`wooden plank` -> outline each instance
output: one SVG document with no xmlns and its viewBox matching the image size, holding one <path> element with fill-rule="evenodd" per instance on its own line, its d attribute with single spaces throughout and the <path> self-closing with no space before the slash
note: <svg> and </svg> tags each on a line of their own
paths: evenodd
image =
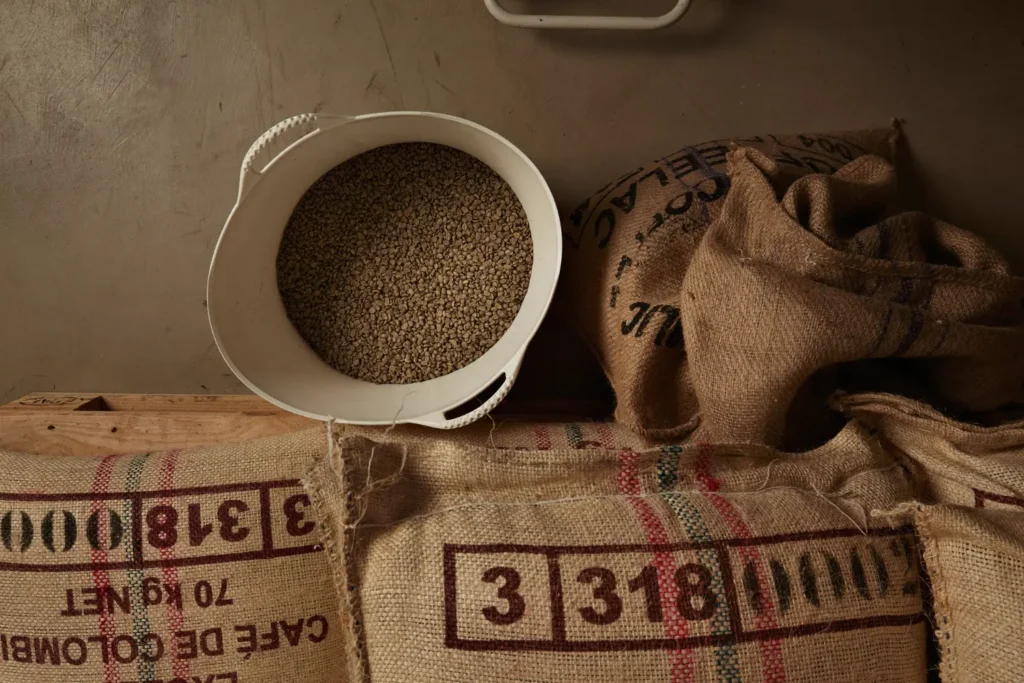
<svg viewBox="0 0 1024 683">
<path fill-rule="evenodd" d="M 256 395 L 196 395 L 174 394 L 104 394 L 103 398 L 112 410 L 125 411 L 187 411 L 210 412 L 250 412 L 272 414 L 290 414 L 271 403 Z"/>
<path fill-rule="evenodd" d="M 239 442 L 287 433 L 317 426 L 319 422 L 288 413 L 254 395 L 99 394 L 43 392 L 27 395 L 0 408 L 0 449 L 46 454 L 85 455 L 118 454 Z M 522 400 L 510 395 L 493 414 L 496 419 L 529 419 L 543 421 L 571 421 L 604 417 L 606 408 L 601 400 Z"/>
<path fill-rule="evenodd" d="M 11 410 L 32 410 L 50 412 L 57 410 L 96 411 L 121 411 L 229 413 L 241 412 L 252 415 L 282 415 L 288 412 L 254 395 L 127 394 L 77 394 L 53 392 L 40 392 L 27 395 L 0 407 L 0 416 Z M 520 396 L 513 388 L 513 393 L 494 410 L 495 417 L 549 421 L 562 421 L 607 419 L 611 411 L 605 398 L 559 398 L 549 399 Z"/>
<path fill-rule="evenodd" d="M 286 412 L 256 395 L 203 395 L 181 394 L 68 393 L 52 392 L 39 392 L 24 396 L 4 406 L 0 406 L 0 410 L 19 409 L 33 409 L 52 410 L 56 409 L 79 410 L 146 411 L 233 412 L 255 412 L 280 414 Z"/>
<path fill-rule="evenodd" d="M 6 410 L 0 417 L 0 449 L 55 455 L 90 455 L 131 453 L 237 442 L 288 433 L 317 426 L 319 422 L 284 412 L 264 414 L 229 413 L 205 413 L 193 411 L 142 412 L 138 411 L 77 411 L 61 410 L 45 411 L 32 410 Z"/>
<path fill-rule="evenodd" d="M 88 409 L 93 410 L 102 410 L 104 403 L 101 394 L 87 393 L 38 392 L 29 394 L 7 404 L 0 406 L 0 410 L 39 410 L 44 411 Z"/>
</svg>

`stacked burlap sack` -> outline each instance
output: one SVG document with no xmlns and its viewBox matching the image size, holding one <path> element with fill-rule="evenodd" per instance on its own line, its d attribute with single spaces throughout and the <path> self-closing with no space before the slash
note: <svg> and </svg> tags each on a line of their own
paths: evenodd
<svg viewBox="0 0 1024 683">
<path fill-rule="evenodd" d="M 957 421 L 925 404 L 894 394 L 862 394 L 837 398 L 837 406 L 869 428 L 876 431 L 888 452 L 896 454 L 918 484 L 918 502 L 904 507 L 911 510 L 921 545 L 934 603 L 934 622 L 940 658 L 939 666 L 943 682 L 972 683 L 1009 683 L 1020 680 L 1024 669 L 1024 650 L 1021 646 L 1019 622 L 1024 611 L 1024 419 L 998 415 L 994 425 Z"/>
<path fill-rule="evenodd" d="M 417 430 L 344 430 L 330 457 L 314 467 L 305 481 L 313 504 L 328 526 L 324 543 L 342 605 L 347 680 L 407 682 L 618 681 L 923 681 L 926 676 L 926 631 L 916 540 L 909 524 L 871 515 L 914 498 L 906 473 L 863 427 L 853 422 L 823 446 L 798 456 L 755 445 L 675 445 L 650 448 L 608 425 L 500 425 L 427 437 Z"/>
<path fill-rule="evenodd" d="M 345 661 L 340 612 L 312 504 L 298 479 L 328 450 L 323 428 L 249 443 L 104 457 L 53 457 L 0 451 L 0 681 L 7 683 L 52 683 L 68 681 L 95 683 L 276 683 L 292 680 L 314 683 L 335 683 Z"/>
<path fill-rule="evenodd" d="M 619 179 L 576 210 L 567 223 L 567 240 L 563 314 L 572 315 L 603 365 L 619 400 L 615 419 L 639 433 L 656 438 L 692 438 L 803 447 L 822 437 L 821 424 L 830 424 L 825 398 L 837 388 L 882 385 L 925 395 L 949 408 L 985 412 L 1020 397 L 1024 380 L 1024 280 L 1012 277 L 1004 258 L 974 234 L 916 212 L 895 213 L 894 129 L 829 135 L 766 136 L 734 143 L 714 142 L 685 148 Z"/>
</svg>

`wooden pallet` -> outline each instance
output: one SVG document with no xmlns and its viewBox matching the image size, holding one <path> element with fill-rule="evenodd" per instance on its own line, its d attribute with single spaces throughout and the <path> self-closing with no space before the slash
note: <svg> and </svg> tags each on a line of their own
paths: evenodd
<svg viewBox="0 0 1024 683">
<path fill-rule="evenodd" d="M 83 455 L 118 454 L 237 442 L 292 432 L 317 426 L 318 422 L 286 412 L 256 396 L 242 395 L 106 394 L 75 393 L 33 393 L 0 407 L 0 449 L 45 454 Z"/>
<path fill-rule="evenodd" d="M 285 411 L 254 395 L 116 394 L 40 392 L 29 394 L 0 407 L 0 449 L 42 454 L 85 455 L 121 454 L 238 442 L 292 432 L 317 426 L 321 423 Z M 601 397 L 540 399 L 529 393 L 531 386 L 524 383 L 527 391 L 507 397 L 494 413 L 497 418 L 542 421 L 572 421 L 602 419 L 608 414 L 607 402 Z"/>
</svg>

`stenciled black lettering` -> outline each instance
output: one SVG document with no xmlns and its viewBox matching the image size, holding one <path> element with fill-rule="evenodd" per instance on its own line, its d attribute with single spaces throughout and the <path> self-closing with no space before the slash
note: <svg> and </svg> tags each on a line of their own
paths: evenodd
<svg viewBox="0 0 1024 683">
<path fill-rule="evenodd" d="M 830 553 L 825 553 L 824 557 L 828 574 L 833 591 L 833 594 L 836 599 L 842 599 L 845 593 L 845 578 L 839 561 L 835 556 Z"/>
<path fill-rule="evenodd" d="M 483 616 L 492 623 L 498 625 L 510 625 L 522 618 L 526 607 L 524 598 L 518 592 L 521 582 L 521 578 L 518 572 L 513 567 L 495 566 L 485 571 L 482 576 L 482 581 L 489 583 L 496 583 L 500 578 L 504 583 L 498 587 L 497 597 L 507 603 L 507 609 L 503 612 L 496 607 L 490 606 L 482 610 Z"/>
<path fill-rule="evenodd" d="M 27 512 L 19 511 L 18 518 L 20 525 L 20 540 L 16 545 L 13 538 L 14 511 L 7 511 L 0 519 L 0 541 L 6 550 L 13 551 L 15 544 L 21 552 L 26 552 L 30 546 L 34 535 L 34 527 L 31 519 Z"/>
<path fill-rule="evenodd" d="M 687 191 L 670 199 L 664 208 L 664 212 L 669 215 L 681 215 L 686 213 L 692 205 L 693 195 L 692 191 Z"/>
<path fill-rule="evenodd" d="M 792 593 L 791 580 L 782 563 L 775 559 L 771 559 L 769 565 L 778 598 L 779 608 L 780 613 L 786 613 L 791 606 Z"/>
<path fill-rule="evenodd" d="M 592 606 L 583 607 L 578 610 L 581 617 L 589 623 L 597 625 L 605 625 L 610 624 L 618 620 L 622 612 L 622 600 L 616 593 L 616 578 L 613 572 L 603 567 L 589 567 L 580 571 L 577 577 L 577 582 L 587 584 L 597 583 L 592 589 L 592 599 L 602 602 L 602 609 L 599 610 Z"/>
<path fill-rule="evenodd" d="M 63 540 L 62 551 L 67 552 L 74 546 L 77 539 L 77 521 L 75 517 L 71 512 L 64 510 L 61 515 L 63 525 L 62 530 Z M 56 552 L 54 536 L 54 521 L 57 511 L 50 510 L 42 519 L 40 530 L 40 535 L 44 545 L 50 552 Z"/>
<path fill-rule="evenodd" d="M 610 198 L 612 205 L 619 209 L 624 214 L 629 214 L 635 206 L 637 193 L 637 182 L 633 182 L 628 187 L 626 192 L 619 196 Z"/>
<path fill-rule="evenodd" d="M 598 241 L 598 248 L 602 249 L 606 248 L 614 232 L 616 221 L 614 212 L 609 208 L 601 211 L 598 215 L 594 223 L 594 234 Z M 602 226 L 604 226 L 604 236 L 601 238 Z"/>
<path fill-rule="evenodd" d="M 889 576 L 888 569 L 883 558 L 873 545 L 869 547 L 869 552 L 875 572 L 879 587 L 880 596 L 885 596 L 889 588 Z"/>
<path fill-rule="evenodd" d="M 621 331 L 623 335 L 627 335 L 631 334 L 638 324 L 643 318 L 651 304 L 644 302 L 635 302 L 629 306 L 629 311 L 637 311 L 631 321 L 623 321 L 621 324 Z"/>
<path fill-rule="evenodd" d="M 743 572 L 743 580 L 744 590 L 749 604 L 756 614 L 761 614 L 763 610 L 762 597 L 762 591 L 755 565 L 751 562 L 746 562 Z"/>
<path fill-rule="evenodd" d="M 820 599 L 818 590 L 817 577 L 814 570 L 810 556 L 806 553 L 800 556 L 799 565 L 799 574 L 803 593 L 808 602 L 816 607 L 820 607 Z"/>
<path fill-rule="evenodd" d="M 715 174 L 697 184 L 697 197 L 705 202 L 712 202 L 723 197 L 727 193 L 730 186 L 730 182 L 728 176 L 723 174 Z M 702 188 L 708 181 L 714 185 L 709 191 Z"/>
<path fill-rule="evenodd" d="M 661 305 L 660 310 L 665 316 L 662 325 L 657 334 L 654 340 L 654 344 L 659 346 L 666 342 L 671 340 L 672 334 L 678 326 L 679 330 L 680 340 L 681 338 L 680 308 L 669 305 Z M 671 344 L 666 344 L 666 346 L 671 346 Z"/>
<path fill-rule="evenodd" d="M 850 550 L 850 557 L 851 575 L 855 586 L 857 590 L 864 599 L 870 600 L 871 598 L 868 588 L 864 566 L 856 548 Z"/>
<path fill-rule="evenodd" d="M 115 550 L 121 543 L 124 531 L 124 526 L 120 515 L 113 510 L 97 510 L 87 518 L 86 529 L 86 537 L 92 549 L 97 550 Z M 106 544 L 100 537 L 100 529 L 101 517 L 104 513 L 108 518 L 109 539 Z"/>
</svg>

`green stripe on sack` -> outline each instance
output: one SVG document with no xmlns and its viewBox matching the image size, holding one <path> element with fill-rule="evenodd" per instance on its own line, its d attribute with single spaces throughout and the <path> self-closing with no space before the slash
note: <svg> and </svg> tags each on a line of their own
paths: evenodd
<svg viewBox="0 0 1024 683">
<path fill-rule="evenodd" d="M 579 447 L 583 440 L 583 435 L 581 427 L 575 423 L 570 423 L 565 426 L 569 445 L 573 448 L 579 448 Z"/>
<path fill-rule="evenodd" d="M 689 540 L 696 542 L 708 542 L 713 540 L 700 512 L 683 494 L 671 490 L 678 481 L 679 458 L 683 448 L 678 446 L 662 447 L 657 467 L 657 476 L 659 492 L 682 526 Z M 741 683 L 742 679 L 736 648 L 732 645 L 722 645 L 715 649 L 716 672 L 720 683 Z M 715 550 L 706 549 L 698 551 L 699 562 L 711 571 L 712 587 L 716 595 L 725 597 L 724 583 Z M 716 635 L 729 633 L 731 628 L 727 610 L 718 608 L 712 617 L 712 633 Z"/>
<path fill-rule="evenodd" d="M 143 639 L 150 631 L 151 627 L 143 594 L 144 571 L 140 566 L 127 568 L 128 583 L 133 635 L 139 644 L 141 656 L 143 649 Z M 129 464 L 125 482 L 125 492 L 130 493 L 137 492 L 140 487 L 143 470 L 151 454 L 145 453 L 133 457 Z M 140 656 L 138 660 L 138 683 L 149 683 L 155 680 L 155 663 Z M 127 498 L 124 503 L 123 515 L 125 519 L 133 519 L 131 498 Z M 125 543 L 126 560 L 130 562 L 143 559 L 133 557 L 133 542 Z M 156 654 L 153 650 L 154 646 L 151 640 L 147 642 L 149 649 L 144 651 L 150 658 Z"/>
</svg>

